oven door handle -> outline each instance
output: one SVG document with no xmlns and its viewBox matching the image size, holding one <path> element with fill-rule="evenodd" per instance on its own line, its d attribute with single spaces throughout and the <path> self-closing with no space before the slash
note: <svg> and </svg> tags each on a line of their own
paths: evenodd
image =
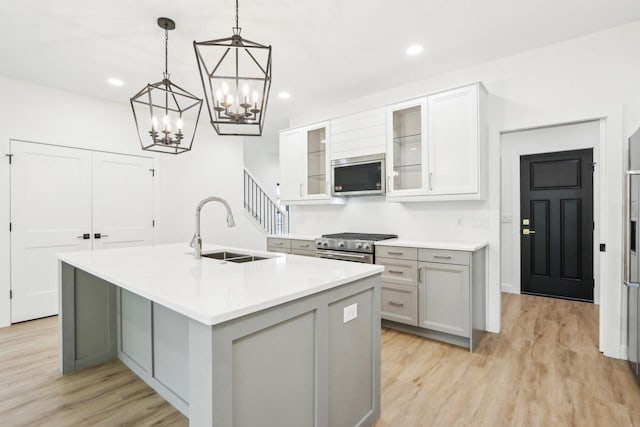
<svg viewBox="0 0 640 427">
<path fill-rule="evenodd" d="M 318 250 L 317 253 L 319 256 L 323 257 L 339 259 L 342 258 L 351 258 L 355 259 L 366 260 L 367 256 L 366 255 L 352 254 L 341 252 L 324 251 Z"/>
</svg>

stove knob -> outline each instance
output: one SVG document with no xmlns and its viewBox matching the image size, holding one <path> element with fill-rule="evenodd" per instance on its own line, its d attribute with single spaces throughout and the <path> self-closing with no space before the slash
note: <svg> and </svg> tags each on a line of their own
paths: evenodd
<svg viewBox="0 0 640 427">
<path fill-rule="evenodd" d="M 322 243 L 324 247 L 328 247 L 328 242 L 327 241 L 323 241 L 323 243 Z"/>
<path fill-rule="evenodd" d="M 363 245 L 363 244 L 359 242 L 355 244 L 355 248 L 358 249 L 362 249 Z"/>
<path fill-rule="evenodd" d="M 368 243 L 364 243 L 363 245 L 363 249 L 368 250 L 372 249 L 371 248 L 371 245 Z"/>
<path fill-rule="evenodd" d="M 320 246 L 318 247 L 322 246 L 322 241 L 316 241 L 316 246 Z"/>
<path fill-rule="evenodd" d="M 341 241 L 342 242 L 338 242 L 337 246 L 340 248 L 341 248 L 345 247 L 345 243 Z"/>
</svg>

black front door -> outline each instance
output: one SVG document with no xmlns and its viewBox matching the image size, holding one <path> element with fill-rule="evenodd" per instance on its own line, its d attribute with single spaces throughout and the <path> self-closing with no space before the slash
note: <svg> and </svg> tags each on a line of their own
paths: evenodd
<svg viewBox="0 0 640 427">
<path fill-rule="evenodd" d="M 592 149 L 522 156 L 520 168 L 521 184 L 521 290 L 524 293 L 588 301 L 593 301 L 593 154 Z"/>
</svg>

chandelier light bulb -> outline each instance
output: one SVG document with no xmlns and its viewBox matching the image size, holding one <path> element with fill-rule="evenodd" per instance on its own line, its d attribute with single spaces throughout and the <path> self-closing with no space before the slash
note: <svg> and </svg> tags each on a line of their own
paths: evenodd
<svg viewBox="0 0 640 427">
<path fill-rule="evenodd" d="M 183 122 L 181 118 L 178 118 L 177 121 L 177 128 L 179 133 L 181 133 L 182 132 Z"/>
<path fill-rule="evenodd" d="M 154 131 L 157 130 L 158 125 L 158 121 L 156 117 L 154 116 L 151 117 L 151 122 L 152 128 Z"/>
<path fill-rule="evenodd" d="M 223 82 L 222 85 L 222 90 L 225 95 L 227 95 L 229 91 L 229 87 L 227 83 L 225 82 Z"/>
<path fill-rule="evenodd" d="M 258 92 L 254 90 L 252 94 L 252 102 L 256 105 L 259 98 L 259 96 Z"/>
</svg>

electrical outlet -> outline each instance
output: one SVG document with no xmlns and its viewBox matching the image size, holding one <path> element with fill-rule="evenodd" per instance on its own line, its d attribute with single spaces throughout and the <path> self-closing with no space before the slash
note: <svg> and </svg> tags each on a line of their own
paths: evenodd
<svg viewBox="0 0 640 427">
<path fill-rule="evenodd" d="M 357 303 L 344 307 L 343 312 L 343 323 L 346 323 L 356 318 L 357 318 Z"/>
</svg>

